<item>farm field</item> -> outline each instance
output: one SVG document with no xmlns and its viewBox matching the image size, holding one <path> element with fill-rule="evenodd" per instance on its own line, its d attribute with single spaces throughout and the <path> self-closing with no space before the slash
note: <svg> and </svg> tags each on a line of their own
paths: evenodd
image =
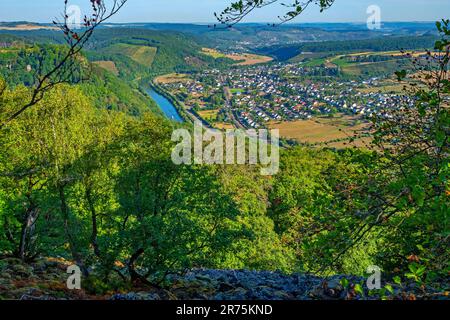
<svg viewBox="0 0 450 320">
<path fill-rule="evenodd" d="M 231 124 L 229 123 L 219 122 L 221 123 L 216 123 L 215 122 L 214 127 L 221 130 L 234 129 L 236 128 Z"/>
<path fill-rule="evenodd" d="M 207 48 L 203 48 L 201 52 L 216 59 L 221 58 L 227 58 L 237 62 L 235 65 L 242 66 L 247 66 L 259 64 L 266 63 L 273 61 L 273 58 L 266 56 L 259 55 L 246 53 L 238 54 L 225 54 L 218 51 L 214 49 Z"/>
<path fill-rule="evenodd" d="M 400 93 L 404 92 L 404 85 L 400 83 L 396 83 L 392 82 L 393 83 L 385 83 L 381 85 L 377 86 L 373 86 L 361 88 L 356 89 L 360 92 L 365 93 Z"/>
<path fill-rule="evenodd" d="M 116 66 L 116 64 L 112 61 L 95 61 L 94 64 L 106 70 L 111 72 L 117 76 L 118 74 L 119 76 L 119 71 Z"/>
<path fill-rule="evenodd" d="M 316 144 L 325 144 L 332 147 L 343 147 L 347 146 L 346 141 L 335 141 L 338 140 L 344 140 L 350 138 L 356 133 L 362 133 L 367 125 L 361 124 L 353 117 L 341 115 L 335 118 L 319 118 L 312 120 L 301 120 L 293 122 L 279 122 L 273 121 L 269 123 L 269 129 L 279 129 L 281 137 L 296 140 L 301 143 Z M 364 141 L 356 141 L 351 146 L 355 145 L 359 146 L 364 145 Z"/>
<path fill-rule="evenodd" d="M 399 60 L 393 60 L 374 62 L 364 62 L 360 63 L 348 64 L 342 66 L 342 72 L 351 75 L 357 75 L 372 74 L 375 72 L 379 74 L 382 73 L 386 75 L 389 74 L 394 74 L 395 71 L 402 68 L 402 62 L 405 62 L 406 60 L 403 59 Z"/>
<path fill-rule="evenodd" d="M 196 112 L 205 120 L 208 121 L 214 121 L 217 119 L 217 115 L 219 111 L 218 109 L 214 110 L 205 110 Z"/>
<path fill-rule="evenodd" d="M 0 24 L 0 30 L 15 31 L 24 31 L 43 30 L 57 30 L 59 29 L 53 26 L 36 25 L 32 24 L 21 24 L 13 26 L 5 26 Z"/>
<path fill-rule="evenodd" d="M 319 67 L 324 66 L 329 68 L 340 67 L 342 73 L 354 76 L 369 74 L 374 71 L 385 74 L 392 73 L 402 67 L 406 58 L 404 59 L 400 58 L 405 54 L 400 51 L 386 51 L 382 52 L 370 51 L 371 52 L 365 51 L 365 52 L 331 55 L 325 52 L 313 53 L 302 53 L 290 60 L 292 62 L 302 62 L 305 67 Z M 374 57 L 372 56 L 385 57 L 389 57 L 381 61 L 359 61 L 361 62 L 351 60 L 360 57 Z M 426 53 L 422 51 L 421 51 L 411 53 L 411 56 L 417 57 Z M 389 59 L 390 56 L 393 59 Z"/>
<path fill-rule="evenodd" d="M 111 54 L 122 54 L 129 57 L 136 62 L 147 67 L 151 67 L 157 52 L 157 48 L 155 47 L 143 46 L 120 43 L 112 45 L 105 49 L 105 51 Z"/>
<path fill-rule="evenodd" d="M 396 50 L 397 51 L 383 51 L 379 52 L 373 51 L 367 52 L 353 53 L 345 55 L 347 56 L 362 56 L 367 55 L 367 56 L 371 55 L 388 56 L 396 57 L 399 56 L 404 56 L 405 54 L 404 52 Z M 418 57 L 422 55 L 424 55 L 427 53 L 424 51 L 412 51 L 408 50 L 405 52 L 410 52 L 411 56 Z"/>
<path fill-rule="evenodd" d="M 160 84 L 180 83 L 191 81 L 187 74 L 175 73 L 172 73 L 168 74 L 159 76 L 154 79 L 155 83 Z"/>
</svg>

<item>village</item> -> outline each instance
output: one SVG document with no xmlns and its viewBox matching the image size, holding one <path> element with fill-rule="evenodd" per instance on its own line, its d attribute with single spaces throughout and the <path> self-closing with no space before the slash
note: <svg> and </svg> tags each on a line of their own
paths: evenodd
<svg viewBox="0 0 450 320">
<path fill-rule="evenodd" d="M 246 128 L 268 128 L 272 122 L 294 122 L 313 119 L 317 117 L 332 117 L 336 115 L 347 115 L 362 122 L 370 120 L 372 116 L 389 117 L 389 109 L 414 104 L 413 99 L 397 92 L 387 92 L 372 90 L 363 90 L 367 88 L 376 88 L 382 85 L 387 79 L 372 77 L 362 81 L 342 79 L 334 76 L 340 71 L 335 68 L 323 66 L 311 68 L 292 63 L 273 63 L 264 65 L 249 66 L 244 68 L 233 68 L 225 71 L 216 69 L 204 71 L 197 74 L 179 75 L 170 81 L 160 82 L 162 86 L 184 104 L 187 109 L 193 112 L 216 128 L 227 128 L 231 127 Z"/>
</svg>

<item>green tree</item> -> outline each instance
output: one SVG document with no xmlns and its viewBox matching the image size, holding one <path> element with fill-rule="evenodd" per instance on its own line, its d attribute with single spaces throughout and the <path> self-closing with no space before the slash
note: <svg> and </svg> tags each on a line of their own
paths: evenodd
<svg viewBox="0 0 450 320">
<path fill-rule="evenodd" d="M 240 0 L 234 2 L 219 14 L 215 14 L 217 19 L 222 23 L 230 26 L 240 22 L 241 21 L 254 10 L 259 9 L 276 4 L 277 3 L 287 7 L 289 11 L 283 16 L 279 17 L 281 23 L 285 23 L 294 19 L 300 15 L 311 5 L 315 5 L 319 6 L 321 11 L 322 11 L 330 7 L 334 4 L 335 0 L 306 0 L 302 2 L 295 0 L 291 0 L 290 3 L 282 3 L 278 0 Z"/>
</svg>

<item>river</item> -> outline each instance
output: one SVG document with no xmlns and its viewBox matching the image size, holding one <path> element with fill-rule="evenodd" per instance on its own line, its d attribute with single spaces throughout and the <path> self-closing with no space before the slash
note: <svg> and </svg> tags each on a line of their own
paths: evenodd
<svg viewBox="0 0 450 320">
<path fill-rule="evenodd" d="M 183 118 L 181 117 L 176 108 L 168 99 L 151 88 L 150 87 L 147 91 L 147 92 L 156 103 L 161 110 L 162 110 L 166 117 L 172 120 L 179 122 L 184 122 Z"/>
</svg>

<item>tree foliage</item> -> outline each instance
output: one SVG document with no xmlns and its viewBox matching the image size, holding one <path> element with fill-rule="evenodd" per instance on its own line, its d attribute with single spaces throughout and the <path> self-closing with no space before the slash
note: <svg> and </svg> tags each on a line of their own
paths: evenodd
<svg viewBox="0 0 450 320">
<path fill-rule="evenodd" d="M 54 23 L 63 33 L 67 48 L 64 52 L 47 70 L 43 62 L 46 58 L 46 55 L 41 55 L 38 69 L 35 74 L 34 81 L 32 85 L 33 90 L 27 102 L 18 107 L 9 114 L 0 120 L 0 129 L 18 117 L 28 109 L 34 106 L 44 98 L 45 94 L 57 85 L 70 82 L 77 70 L 78 66 L 77 60 L 82 49 L 89 40 L 94 32 L 101 24 L 109 19 L 120 11 L 122 7 L 126 4 L 127 0 L 113 0 L 110 9 L 104 0 L 90 0 L 92 12 L 90 16 L 85 15 L 81 26 L 73 26 L 69 21 L 70 17 L 68 13 L 69 5 L 69 0 L 64 0 L 64 10 L 62 16 L 62 21 L 54 21 Z M 1 104 L 0 108 L 4 108 Z"/>
<path fill-rule="evenodd" d="M 97 276 L 106 284 L 114 275 L 126 282 L 160 284 L 168 274 L 194 268 L 232 268 L 310 272 L 318 274 L 345 273 L 363 275 L 368 265 L 379 265 L 387 274 L 431 281 L 448 278 L 449 212 L 449 100 L 450 22 L 445 20 L 436 24 L 441 38 L 427 56 L 413 59 L 416 68 L 409 74 L 405 69 L 397 73 L 398 80 L 410 84 L 405 92 L 414 98 L 413 102 L 396 108 L 391 106 L 374 118 L 371 127 L 372 147 L 367 150 L 324 150 L 300 147 L 289 148 L 282 151 L 280 174 L 272 177 L 261 177 L 256 166 L 176 166 L 170 158 L 174 145 L 170 138 L 175 125 L 148 111 L 134 116 L 117 108 L 97 108 L 95 101 L 104 88 L 74 82 L 51 87 L 30 107 L 0 130 L 0 255 L 30 261 L 40 256 L 58 256 L 76 262 L 87 277 Z M 36 94 L 35 88 L 0 79 L 0 119 L 6 119 Z M 42 63 L 44 70 L 51 70 L 52 62 L 60 60 L 57 49 L 51 46 L 46 48 L 49 62 Z M 249 2 L 241 1 L 232 8 L 244 14 Z M 263 6 L 265 1 L 252 1 L 252 6 Z M 333 1 L 322 1 L 322 8 L 331 5 Z"/>
<path fill-rule="evenodd" d="M 220 23 L 230 26 L 240 22 L 248 15 L 255 10 L 278 3 L 287 8 L 287 12 L 283 16 L 279 16 L 280 23 L 285 23 L 294 19 L 300 15 L 311 5 L 316 5 L 320 7 L 321 12 L 326 9 L 332 6 L 335 0 L 308 0 L 302 1 L 296 0 L 292 0 L 288 3 L 282 3 L 278 0 L 240 0 L 234 2 L 219 14 L 215 14 Z"/>
</svg>

